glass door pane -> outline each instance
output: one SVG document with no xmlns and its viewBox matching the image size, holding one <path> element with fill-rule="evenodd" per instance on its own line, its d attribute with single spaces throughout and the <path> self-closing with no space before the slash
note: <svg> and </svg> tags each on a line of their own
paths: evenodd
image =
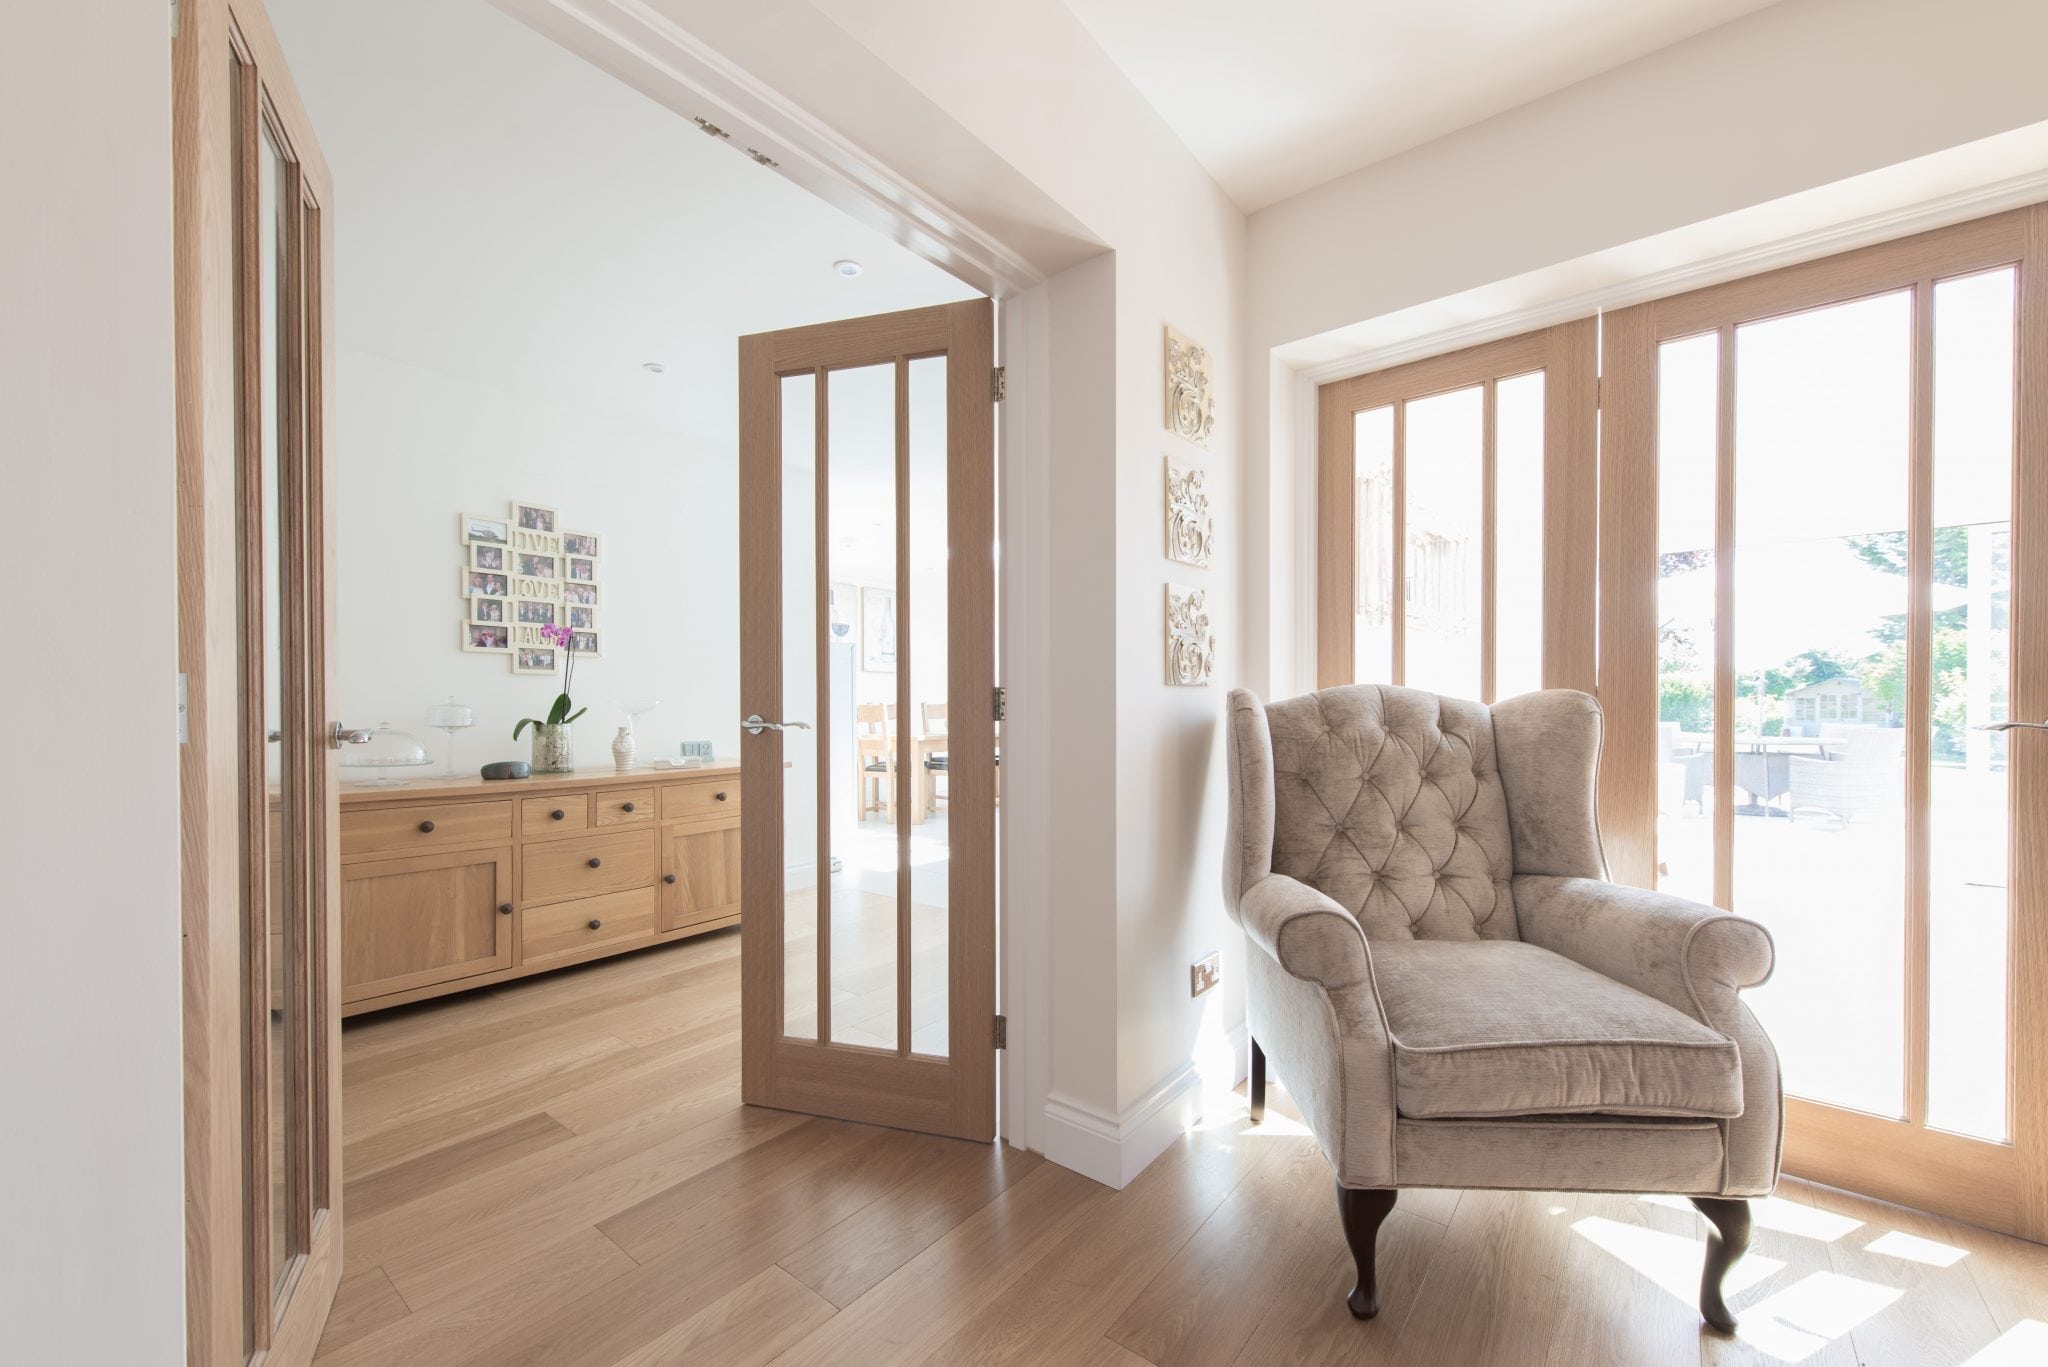
<svg viewBox="0 0 2048 1367">
<path fill-rule="evenodd" d="M 1545 375 L 1540 371 L 1501 380 L 1495 386 L 1495 454 L 1494 651 L 1493 699 L 1503 699 L 1542 688 L 1543 678 Z"/>
<path fill-rule="evenodd" d="M 1900 291 L 1736 328 L 1734 696 L 1718 701 L 1733 714 L 1733 909 L 1763 922 L 1776 939 L 1778 967 L 1771 982 L 1750 995 L 1782 1058 L 1787 1092 L 1879 1115 L 1903 1116 L 1906 1105 L 1906 953 L 1905 688 L 1907 668 L 1907 513 L 1913 295 Z"/>
<path fill-rule="evenodd" d="M 1395 410 L 1390 404 L 1354 415 L 1355 562 L 1354 683 L 1397 683 L 1393 669 L 1393 590 Z"/>
<path fill-rule="evenodd" d="M 2007 964 L 2009 928 L 2007 734 L 1979 729 L 2009 716 L 2013 403 L 2016 273 L 2011 268 L 1937 283 L 1933 291 L 1933 615 L 1930 712 L 1929 1013 L 1927 1124 L 1999 1142 L 2008 1138 Z"/>
<path fill-rule="evenodd" d="M 910 1051 L 944 1058 L 949 1052 L 949 919 L 951 872 L 948 767 L 950 537 L 948 523 L 947 359 L 940 356 L 912 360 L 905 366 L 908 404 L 907 501 L 910 602 L 902 615 L 912 709 L 912 768 L 905 789 L 915 800 L 911 817 L 909 897 Z"/>
<path fill-rule="evenodd" d="M 898 687 L 899 662 L 896 366 L 877 364 L 828 374 L 826 536 L 830 583 L 858 604 L 856 636 L 847 660 L 852 669 L 833 669 L 830 680 L 830 725 L 854 737 L 849 797 L 833 803 L 831 840 L 829 977 L 831 1042 L 896 1050 L 899 874 L 903 866 L 897 813 L 912 799 L 901 754 L 903 726 Z"/>
<path fill-rule="evenodd" d="M 783 770 L 784 939 L 784 1032 L 791 1036 L 814 1040 L 818 1037 L 818 891 L 829 875 L 830 845 L 820 847 L 820 804 L 833 798 L 831 777 L 821 786 L 820 752 L 844 757 L 844 767 L 852 767 L 852 728 L 833 726 L 830 713 L 820 713 L 818 683 L 820 606 L 818 602 L 816 376 L 807 373 L 780 380 L 782 458 L 781 709 L 771 720 L 814 720 L 814 730 L 786 729 L 780 735 Z M 825 606 L 828 667 L 835 665 L 847 650 L 855 608 L 829 589 Z M 852 802 L 851 778 L 844 778 L 845 802 Z M 839 773 L 836 764 L 822 770 L 827 776 Z"/>
<path fill-rule="evenodd" d="M 1402 450 L 1405 485 L 1404 683 L 1411 687 L 1469 700 L 1481 698 L 1481 547 L 1484 477 L 1484 390 L 1478 385 L 1405 403 Z"/>
<path fill-rule="evenodd" d="M 1708 333 L 1663 344 L 1658 355 L 1658 492 L 1657 631 L 1659 710 L 1657 765 L 1657 887 L 1705 904 L 1714 901 L 1713 759 L 1716 590 L 1714 566 L 1718 408 L 1719 335 Z"/>
</svg>

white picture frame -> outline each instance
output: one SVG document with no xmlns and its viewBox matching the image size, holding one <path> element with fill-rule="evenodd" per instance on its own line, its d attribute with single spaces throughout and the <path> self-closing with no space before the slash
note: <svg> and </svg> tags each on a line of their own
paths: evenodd
<svg viewBox="0 0 2048 1367">
<path fill-rule="evenodd" d="M 505 573 L 512 553 L 508 547 L 502 544 L 480 541 L 467 542 L 467 567 L 474 570 Z"/>
<path fill-rule="evenodd" d="M 465 566 L 460 572 L 462 594 L 466 599 L 483 597 L 504 599 L 511 597 L 511 576 L 503 573 L 471 570 Z"/>
<path fill-rule="evenodd" d="M 478 624 L 506 625 L 509 620 L 508 608 L 510 600 L 498 598 L 478 597 L 467 600 L 468 611 L 466 621 Z"/>
<path fill-rule="evenodd" d="M 563 554 L 593 559 L 601 558 L 601 539 L 597 533 L 570 531 L 561 532 Z"/>
<path fill-rule="evenodd" d="M 553 536 L 559 533 L 559 515 L 555 508 L 528 502 L 513 502 L 510 522 L 514 529 L 535 532 Z"/>
<path fill-rule="evenodd" d="M 596 584 L 599 580 L 599 562 L 596 558 L 565 553 L 561 559 L 563 579 L 573 582 Z"/>
<path fill-rule="evenodd" d="M 557 604 L 540 599 L 518 598 L 512 600 L 513 610 L 512 620 L 516 625 L 549 626 L 558 625 L 560 608 Z"/>
<path fill-rule="evenodd" d="M 559 662 L 558 652 L 553 647 L 519 647 L 512 654 L 512 669 L 515 674 L 534 674 L 551 675 L 558 672 Z"/>
<path fill-rule="evenodd" d="M 480 543 L 510 546 L 512 521 L 506 517 L 489 517 L 481 515 L 464 513 L 459 515 L 459 541 L 466 543 Z"/>
<path fill-rule="evenodd" d="M 465 652 L 478 653 L 507 654 L 512 650 L 511 628 L 503 623 L 469 621 L 462 624 L 461 647 Z"/>
<path fill-rule="evenodd" d="M 599 585 L 576 582 L 559 582 L 557 599 L 566 605 L 577 606 L 601 607 L 601 591 Z"/>
</svg>

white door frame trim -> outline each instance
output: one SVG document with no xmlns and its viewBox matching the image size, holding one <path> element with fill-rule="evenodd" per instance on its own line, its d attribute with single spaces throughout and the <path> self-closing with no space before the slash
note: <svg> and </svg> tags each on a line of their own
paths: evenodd
<svg viewBox="0 0 2048 1367">
<path fill-rule="evenodd" d="M 714 124 L 736 148 L 998 301 L 997 356 L 1006 373 L 1006 397 L 1000 409 L 997 446 L 1001 556 L 998 581 L 998 681 L 1007 691 L 1006 732 L 1044 736 L 1051 623 L 1044 585 L 1048 566 L 1046 378 L 1048 331 L 1044 277 L 1022 254 L 982 229 L 928 188 L 912 182 L 640 0 L 492 0 L 493 5 L 684 117 Z M 998 1136 L 1014 1145 L 1042 1151 L 1047 1085 L 1046 765 L 1041 750 L 1009 746 L 1003 766 L 998 823 L 998 1009 L 1008 1017 L 1007 1049 L 997 1059 Z"/>
</svg>

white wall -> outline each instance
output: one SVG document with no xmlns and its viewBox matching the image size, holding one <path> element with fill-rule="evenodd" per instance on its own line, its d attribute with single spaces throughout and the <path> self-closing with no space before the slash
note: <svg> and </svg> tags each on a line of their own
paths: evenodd
<svg viewBox="0 0 2048 1367">
<path fill-rule="evenodd" d="M 540 392 L 510 390 L 344 346 L 338 356 L 337 395 L 339 580 L 339 708 L 350 725 L 392 724 L 421 738 L 439 764 L 448 736 L 423 726 L 424 709 L 452 694 L 476 708 L 478 725 L 455 738 L 458 766 L 470 772 L 488 759 L 530 757 L 530 743 L 510 738 L 517 719 L 545 714 L 561 677 L 514 675 L 505 656 L 460 651 L 458 512 L 502 515 L 513 498 L 557 507 L 565 527 L 602 535 L 601 656 L 578 657 L 574 701 L 590 711 L 574 728 L 579 764 L 609 763 L 621 697 L 657 697 L 662 704 L 636 728 L 642 756 L 675 755 L 681 739 L 711 739 L 721 756 L 738 753 L 737 463 L 731 446 L 709 449 L 691 433 Z M 379 280 L 342 271 L 342 300 L 381 288 Z"/>
<path fill-rule="evenodd" d="M 1544 307 L 1548 302 L 1807 233 L 2043 165 L 2038 142 L 2013 133 L 2048 120 L 2048 90 L 2036 59 L 2048 40 L 2048 7 L 2035 0 L 1782 0 L 1778 4 L 1267 208 L 1249 220 L 1247 368 L 1272 379 L 1252 395 L 1247 564 L 1251 572 L 1253 677 L 1279 696 L 1311 686 L 1301 608 L 1310 594 L 1313 535 L 1293 454 L 1296 422 L 1290 361 L 1305 362 Z"/>
<path fill-rule="evenodd" d="M 22 1363 L 169 1364 L 183 1361 L 183 1241 L 177 776 L 169 44 L 164 10 L 117 0 L 14 7 L 0 55 L 0 155 L 8 190 L 0 200 L 0 481 L 9 491 L 10 556 L 25 590 L 10 609 L 4 685 L 8 782 L 0 806 L 1 915 L 9 935 L 0 970 L 1 1168 L 9 1174 L 0 1238 L 0 1320 L 7 1324 L 5 1357 Z"/>
</svg>

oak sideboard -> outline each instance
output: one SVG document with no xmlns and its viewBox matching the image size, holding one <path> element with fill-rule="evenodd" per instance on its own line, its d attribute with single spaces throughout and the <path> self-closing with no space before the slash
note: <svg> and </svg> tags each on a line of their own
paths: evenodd
<svg viewBox="0 0 2048 1367">
<path fill-rule="evenodd" d="M 401 788 L 344 787 L 340 798 L 342 1010 L 350 1015 L 465 990 L 739 924 L 741 783 L 736 763 L 689 770 L 599 769 L 498 782 L 468 777 L 412 780 Z"/>
</svg>

